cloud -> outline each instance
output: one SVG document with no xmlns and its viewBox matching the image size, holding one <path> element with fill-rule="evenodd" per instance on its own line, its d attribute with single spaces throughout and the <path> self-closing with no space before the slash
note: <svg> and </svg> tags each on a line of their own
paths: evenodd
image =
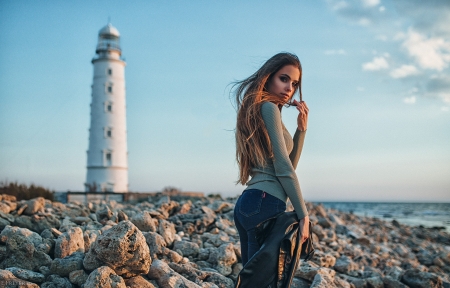
<svg viewBox="0 0 450 288">
<path fill-rule="evenodd" d="M 441 111 L 445 112 L 449 112 L 450 111 L 450 107 L 446 106 L 442 106 L 441 109 Z"/>
<path fill-rule="evenodd" d="M 440 99 L 444 102 L 450 104 L 450 75 L 435 75 L 431 76 L 426 86 L 426 96 Z"/>
<path fill-rule="evenodd" d="M 380 57 L 376 57 L 370 62 L 369 62 L 362 64 L 362 69 L 365 71 L 376 71 L 385 69 L 389 68 L 389 65 L 385 58 L 382 56 Z"/>
<path fill-rule="evenodd" d="M 335 0 L 327 0 L 327 2 L 331 8 L 333 10 L 341 17 L 361 26 L 368 26 L 372 24 L 381 22 L 384 18 L 384 13 L 380 13 L 386 10 L 384 6 L 378 7 L 380 0 L 349 0 L 345 1 Z"/>
<path fill-rule="evenodd" d="M 416 96 L 413 96 L 409 97 L 405 97 L 403 100 L 404 103 L 409 104 L 415 104 L 416 102 Z"/>
<path fill-rule="evenodd" d="M 390 74 L 391 77 L 396 79 L 401 78 L 405 78 L 407 77 L 416 75 L 420 73 L 418 69 L 413 65 L 402 65 L 402 66 L 398 68 L 391 71 Z"/>
<path fill-rule="evenodd" d="M 380 0 L 362 0 L 362 2 L 363 6 L 368 7 L 372 7 L 376 6 L 380 4 Z"/>
<path fill-rule="evenodd" d="M 327 50 L 323 53 L 326 55 L 345 55 L 346 53 L 346 51 L 342 49 L 338 49 L 340 50 Z"/>
<path fill-rule="evenodd" d="M 399 17 L 408 19 L 414 29 L 420 32 L 427 33 L 431 32 L 436 36 L 450 36 L 450 1 L 446 0 L 429 0 L 425 1 L 421 0 L 397 0 L 392 2 L 396 6 L 396 11 Z"/>
<path fill-rule="evenodd" d="M 450 43 L 441 37 L 433 37 L 428 38 L 424 35 L 420 33 L 413 31 L 411 28 L 406 35 L 400 35 L 396 38 L 405 38 L 402 46 L 408 53 L 422 68 L 426 69 L 430 69 L 440 71 L 447 67 L 450 60 Z"/>
</svg>

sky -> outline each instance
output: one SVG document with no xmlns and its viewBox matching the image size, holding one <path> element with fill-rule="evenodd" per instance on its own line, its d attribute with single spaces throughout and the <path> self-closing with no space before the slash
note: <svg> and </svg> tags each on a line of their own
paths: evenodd
<svg viewBox="0 0 450 288">
<path fill-rule="evenodd" d="M 239 195 L 245 187 L 236 184 L 238 169 L 235 159 L 234 133 L 236 112 L 229 84 L 249 76 L 274 54 L 285 51 L 297 54 L 303 65 L 303 97 L 310 109 L 307 136 L 297 172 L 304 198 L 308 201 L 450 201 L 450 1 L 395 0 L 240 1 L 51 1 L 0 0 L 0 181 L 6 181 L 40 185 L 56 191 L 83 191 L 86 174 L 91 88 L 93 73 L 92 59 L 95 55 L 98 31 L 110 21 L 121 33 L 122 55 L 125 59 L 129 177 L 130 192 L 154 192 L 170 185 L 184 191 L 196 191 L 233 196 Z M 296 128 L 296 108 L 283 109 L 283 121 L 292 135 Z"/>
</svg>

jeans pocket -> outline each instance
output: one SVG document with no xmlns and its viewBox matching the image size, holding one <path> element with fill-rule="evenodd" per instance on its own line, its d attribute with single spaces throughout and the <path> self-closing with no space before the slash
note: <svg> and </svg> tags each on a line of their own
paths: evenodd
<svg viewBox="0 0 450 288">
<path fill-rule="evenodd" d="M 241 196 L 242 198 L 240 204 L 239 211 L 241 215 L 248 217 L 255 215 L 259 213 L 260 213 L 262 201 L 263 200 L 262 195 L 263 192 L 259 190 L 248 190 Z"/>
</svg>

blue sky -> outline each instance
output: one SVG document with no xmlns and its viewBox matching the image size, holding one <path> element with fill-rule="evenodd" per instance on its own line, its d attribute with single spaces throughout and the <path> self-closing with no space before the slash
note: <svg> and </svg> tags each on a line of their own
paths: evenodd
<svg viewBox="0 0 450 288">
<path fill-rule="evenodd" d="M 10 1 L 0 0 L 0 180 L 39 184 L 57 191 L 82 190 L 86 175 L 90 98 L 93 68 L 90 61 L 94 57 L 98 31 L 110 21 L 120 31 L 123 56 L 126 60 L 127 114 L 130 191 L 157 191 L 167 186 L 175 186 L 184 191 L 199 191 L 233 196 L 240 193 L 244 187 L 234 184 L 238 173 L 234 157 L 234 139 L 235 113 L 229 93 L 230 83 L 249 76 L 266 60 L 279 51 L 296 52 L 303 64 L 303 95 L 310 108 L 310 120 L 304 149 L 297 172 L 305 199 L 311 201 L 450 201 L 450 2 L 409 0 L 313 1 L 173 1 L 166 3 L 153 1 Z M 296 114 L 294 108 L 283 110 L 283 121 L 291 132 L 295 132 Z"/>
</svg>

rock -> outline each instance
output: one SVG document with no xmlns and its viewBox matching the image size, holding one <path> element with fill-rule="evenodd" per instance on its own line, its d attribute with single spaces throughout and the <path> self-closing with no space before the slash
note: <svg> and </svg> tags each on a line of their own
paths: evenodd
<svg viewBox="0 0 450 288">
<path fill-rule="evenodd" d="M 129 220 L 128 215 L 124 212 L 121 210 L 119 211 L 118 212 L 118 216 L 117 214 L 118 220 L 119 222 L 127 220 Z"/>
<path fill-rule="evenodd" d="M 128 288 L 155 288 L 155 286 L 150 282 L 145 279 L 141 276 L 138 276 L 127 279 L 125 279 L 125 283 L 127 287 Z"/>
<path fill-rule="evenodd" d="M 231 274 L 232 270 L 231 266 L 237 262 L 237 257 L 234 252 L 234 248 L 232 242 L 227 244 L 222 244 L 219 248 L 212 251 L 209 256 L 208 262 L 212 263 L 217 271 L 221 274 L 225 276 Z"/>
<path fill-rule="evenodd" d="M 377 276 L 375 277 L 371 277 L 364 279 L 366 280 L 369 287 L 374 288 L 384 288 L 384 283 L 382 278 Z"/>
<path fill-rule="evenodd" d="M 69 280 L 71 283 L 81 287 L 86 281 L 89 275 L 83 270 L 74 270 L 69 273 Z"/>
<path fill-rule="evenodd" d="M 187 288 L 200 288 L 202 287 L 196 284 L 177 273 L 167 265 L 167 264 L 160 260 L 155 260 L 152 264 L 149 273 L 146 275 L 151 279 L 157 280 L 158 285 L 162 288 L 176 288 L 180 287 Z"/>
<path fill-rule="evenodd" d="M 443 286 L 442 279 L 436 275 L 431 273 L 421 271 L 418 269 L 410 269 L 406 271 L 405 272 L 402 277 L 402 282 L 409 286 L 413 287 L 422 288 L 434 288 L 441 287 Z"/>
<path fill-rule="evenodd" d="M 345 223 L 340 217 L 335 214 L 329 214 L 328 217 L 332 223 L 336 224 L 337 225 L 345 225 Z"/>
<path fill-rule="evenodd" d="M 324 218 L 328 217 L 327 216 L 327 214 L 325 210 L 325 209 L 321 203 L 320 205 L 316 205 L 313 210 L 315 213 L 315 215 L 320 216 Z"/>
<path fill-rule="evenodd" d="M 39 197 L 26 201 L 26 203 L 27 207 L 23 213 L 26 215 L 31 215 L 35 214 L 40 211 L 44 209 L 45 203 L 45 198 L 41 197 Z"/>
<path fill-rule="evenodd" d="M 404 272 L 400 267 L 396 266 L 391 266 L 393 267 L 386 267 L 384 271 L 385 276 L 388 276 L 395 280 L 400 281 Z"/>
<path fill-rule="evenodd" d="M 348 257 L 344 255 L 337 259 L 335 264 L 334 267 L 335 270 L 341 273 L 347 274 L 351 271 L 360 269 L 359 268 L 358 265 L 354 262 Z"/>
<path fill-rule="evenodd" d="M 55 258 L 52 263 L 50 269 L 50 273 L 52 274 L 56 274 L 63 277 L 68 277 L 71 272 L 76 270 L 80 270 L 83 269 L 83 265 L 84 253 L 78 252 L 76 252 L 64 258 Z"/>
<path fill-rule="evenodd" d="M 156 232 L 156 228 L 158 225 L 158 221 L 157 219 L 153 219 L 148 211 L 144 211 L 133 216 L 130 220 L 137 228 L 143 232 Z"/>
<path fill-rule="evenodd" d="M 107 205 L 104 205 L 103 208 L 100 209 L 96 211 L 96 213 L 97 221 L 103 224 L 110 220 L 113 215 L 113 213 Z"/>
<path fill-rule="evenodd" d="M 228 202 L 223 201 L 219 200 L 215 200 L 211 205 L 208 206 L 216 213 L 225 213 L 230 211 L 234 209 L 234 205 Z"/>
<path fill-rule="evenodd" d="M 17 227 L 29 229 L 29 230 L 34 231 L 35 229 L 33 226 L 32 218 L 29 216 L 22 215 L 22 216 L 17 217 L 14 219 L 13 226 L 17 226 Z"/>
<path fill-rule="evenodd" d="M 234 287 L 234 283 L 231 279 L 224 276 L 216 272 L 210 271 L 212 272 L 208 272 L 209 275 L 203 280 L 206 282 L 214 283 L 217 287 L 222 288 L 232 288 Z"/>
<path fill-rule="evenodd" d="M 141 231 L 130 221 L 122 221 L 98 237 L 96 241 L 92 244 L 83 262 L 84 266 L 87 270 L 93 270 L 99 267 L 103 262 L 113 269 L 117 275 L 128 278 L 142 274 L 148 273 L 150 267 L 151 261 L 149 248 Z"/>
<path fill-rule="evenodd" d="M 52 260 L 45 252 L 41 251 L 40 247 L 43 241 L 41 236 L 25 228 L 6 226 L 0 235 L 0 242 L 5 243 L 6 244 L 5 255 L 5 259 L 0 264 L 0 268 L 13 267 L 21 268 L 33 271 L 37 270 L 38 267 L 43 266 L 49 266 Z"/>
<path fill-rule="evenodd" d="M 84 288 L 127 288 L 125 283 L 122 277 L 118 276 L 112 269 L 107 266 L 101 266 L 90 273 L 85 283 L 84 284 Z"/>
<path fill-rule="evenodd" d="M 198 255 L 199 251 L 200 248 L 199 248 L 198 244 L 192 242 L 186 241 L 175 241 L 173 248 L 173 250 L 177 252 L 179 251 L 181 252 L 180 254 L 185 257 L 193 256 L 194 257 Z"/>
<path fill-rule="evenodd" d="M 335 271 L 327 268 L 320 268 L 317 272 L 310 287 L 313 288 L 329 288 L 336 287 L 334 278 L 335 278 Z"/>
<path fill-rule="evenodd" d="M 309 288 L 311 286 L 311 282 L 305 280 L 301 278 L 296 278 L 294 277 L 291 284 L 290 288 Z"/>
<path fill-rule="evenodd" d="M 6 214 L 8 214 L 12 211 L 11 210 L 10 206 L 5 203 L 1 202 L 0 203 L 0 211 Z"/>
<path fill-rule="evenodd" d="M 45 230 L 54 228 L 58 229 L 59 228 L 61 223 L 60 222 L 58 218 L 53 215 L 47 215 L 38 217 L 37 215 L 34 215 L 32 219 L 33 227 L 33 231 L 40 233 Z"/>
<path fill-rule="evenodd" d="M 0 270 L 0 287 L 11 288 L 15 287 L 26 288 L 39 288 L 39 286 L 38 285 L 15 277 L 14 274 L 9 271 L 5 270 Z"/>
<path fill-rule="evenodd" d="M 391 278 L 393 277 L 387 276 L 383 278 L 384 287 L 387 288 L 408 288 L 408 286 L 407 286 L 398 280 Z"/>
<path fill-rule="evenodd" d="M 146 242 L 149 248 L 151 257 L 153 259 L 159 259 L 158 255 L 162 255 L 165 247 L 167 246 L 167 244 L 162 236 L 155 232 L 144 232 L 143 234 L 146 240 Z"/>
<path fill-rule="evenodd" d="M 173 244 L 175 237 L 176 232 L 174 224 L 166 220 L 162 220 L 164 219 L 160 220 L 158 228 L 158 232 L 164 239 L 168 246 L 170 246 Z"/>
<path fill-rule="evenodd" d="M 98 230 L 85 230 L 83 233 L 84 247 L 85 251 L 89 251 L 89 249 L 91 245 L 97 238 L 102 233 Z"/>
<path fill-rule="evenodd" d="M 370 247 L 371 243 L 370 239 L 366 237 L 361 237 L 356 239 L 355 240 L 354 238 L 353 243 L 358 244 L 362 246 Z"/>
<path fill-rule="evenodd" d="M 316 223 L 324 228 L 328 228 L 332 227 L 332 223 L 326 218 L 318 216 L 317 219 L 318 217 L 318 223 Z"/>
<path fill-rule="evenodd" d="M 315 276 L 320 268 L 318 265 L 312 262 L 306 262 L 302 261 L 299 266 L 294 275 L 296 277 L 297 277 L 308 280 L 309 281 L 313 281 Z"/>
<path fill-rule="evenodd" d="M 41 286 L 41 288 L 73 288 L 73 286 L 67 278 L 62 277 L 58 275 L 51 275 L 47 277 L 46 282 L 44 282 Z"/>
<path fill-rule="evenodd" d="M 11 272 L 14 276 L 23 280 L 24 280 L 35 283 L 41 283 L 45 281 L 45 277 L 43 274 L 25 269 L 14 267 L 10 267 L 5 269 L 6 270 Z"/>
<path fill-rule="evenodd" d="M 80 227 L 73 227 L 66 232 L 62 234 L 56 239 L 55 244 L 55 258 L 63 258 L 72 254 L 72 253 L 79 252 L 84 253 L 85 251 L 84 243 L 83 232 Z"/>
<path fill-rule="evenodd" d="M 2 230 L 7 226 L 11 224 L 12 223 L 7 220 L 2 218 L 0 218 L 0 231 Z"/>
</svg>

